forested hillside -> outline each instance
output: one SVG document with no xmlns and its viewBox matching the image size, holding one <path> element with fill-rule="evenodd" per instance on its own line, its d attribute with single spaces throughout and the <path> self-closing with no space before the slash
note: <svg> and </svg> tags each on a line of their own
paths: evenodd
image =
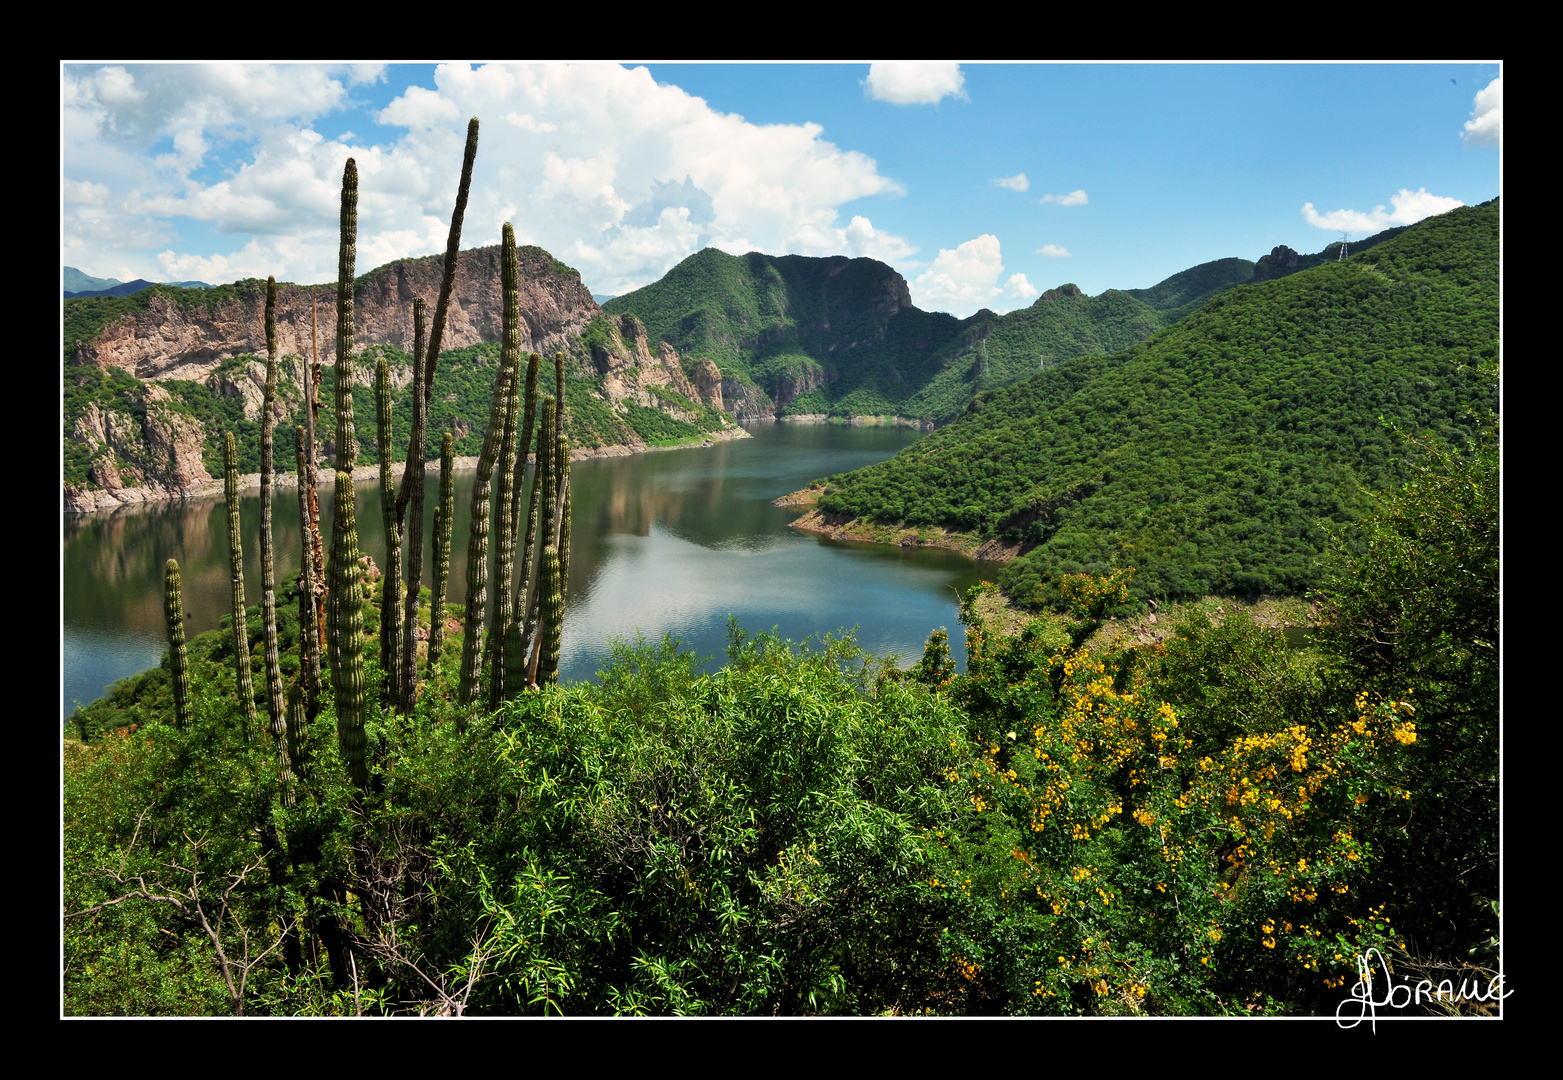
<svg viewBox="0 0 1563 1080">
<path fill-rule="evenodd" d="M 1151 288 L 1086 296 L 1072 284 L 1048 291 L 1030 307 L 1001 316 L 985 309 L 965 319 L 915 308 L 902 276 L 878 260 L 749 254 L 740 257 L 709 248 L 687 258 L 657 282 L 609 301 L 606 312 L 636 314 L 646 325 L 651 339 L 666 341 L 686 355 L 714 360 L 724 376 L 724 397 L 744 414 L 900 415 L 941 424 L 954 418 L 976 390 L 1006 386 L 1045 366 L 1077 356 L 1115 352 L 1140 341 L 1184 315 L 1217 292 L 1250 279 L 1255 265 L 1239 258 L 1220 260 L 1184 271 Z"/>
<path fill-rule="evenodd" d="M 1328 523 L 1352 520 L 1360 513 L 1360 494 L 1403 480 L 1402 449 L 1393 428 L 1460 441 L 1474 428 L 1476 411 L 1496 407 L 1499 203 L 1495 200 L 1424 221 L 1369 250 L 1276 280 L 1232 289 L 1150 340 L 1113 356 L 1076 359 L 971 401 L 960 419 L 879 466 L 832 478 L 818 505 L 828 513 L 880 522 L 933 526 L 1019 541 L 1027 552 L 1004 570 L 1003 587 L 1025 603 L 1062 574 L 1134 564 L 1142 595 L 1170 596 L 1302 590 L 1314 584 Z"/>
</svg>

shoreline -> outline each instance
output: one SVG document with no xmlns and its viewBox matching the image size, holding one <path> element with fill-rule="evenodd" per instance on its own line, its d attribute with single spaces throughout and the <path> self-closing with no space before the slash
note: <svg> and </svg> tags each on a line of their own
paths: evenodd
<svg viewBox="0 0 1563 1080">
<path fill-rule="evenodd" d="M 1022 553 L 1022 545 L 1017 542 L 1007 543 L 998 538 L 983 541 L 971 534 L 952 531 L 939 526 L 921 527 L 883 524 L 826 512 L 817 508 L 817 500 L 823 489 L 813 485 L 771 501 L 773 506 L 803 512 L 788 527 L 838 540 L 862 542 L 902 547 L 931 547 L 953 550 L 978 562 L 1007 563 Z"/>
<path fill-rule="evenodd" d="M 120 512 L 133 508 L 224 496 L 224 480 L 219 477 L 187 490 L 152 487 L 122 488 L 115 492 L 99 489 L 75 493 L 64 491 L 62 514 L 66 517 L 83 517 L 95 514 Z M 711 447 L 717 443 L 753 437 L 735 423 L 732 427 L 698 436 L 667 446 L 613 444 L 608 446 L 571 448 L 571 461 L 633 456 L 637 454 L 672 450 Z M 378 481 L 381 472 L 378 464 L 356 466 L 352 472 L 354 482 Z M 261 473 L 240 474 L 238 484 L 241 495 L 258 493 Z M 274 490 L 296 490 L 298 483 L 296 471 L 275 473 Z M 478 456 L 455 458 L 453 472 L 473 471 L 478 467 Z M 426 475 L 438 475 L 441 463 L 439 457 L 425 461 Z M 399 461 L 392 465 L 392 477 L 400 481 L 407 463 Z M 331 473 L 328 468 L 317 466 L 322 477 Z M 535 462 L 535 452 L 527 454 L 529 462 Z"/>
</svg>

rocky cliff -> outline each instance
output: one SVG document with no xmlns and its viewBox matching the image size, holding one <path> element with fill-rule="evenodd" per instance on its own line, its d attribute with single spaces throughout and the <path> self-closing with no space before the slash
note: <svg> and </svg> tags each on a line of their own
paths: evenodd
<svg viewBox="0 0 1563 1080">
<path fill-rule="evenodd" d="M 117 367 L 143 380 L 206 380 L 226 359 L 245 354 L 264 355 L 265 282 L 252 279 L 211 290 L 186 290 L 163 287 L 144 290 L 144 306 L 109 323 L 77 352 L 75 362 Z M 361 276 L 355 284 L 355 346 L 386 344 L 411 353 L 412 299 L 422 295 L 432 309 L 439 295 L 444 255 L 393 262 Z M 601 311 L 577 273 L 537 247 L 520 248 L 522 349 L 548 352 L 578 331 Z M 460 252 L 442 349 L 500 340 L 502 309 L 498 245 Z M 319 353 L 324 364 L 335 363 L 336 287 L 278 284 L 277 326 L 279 353 L 311 356 L 311 303 L 313 298 Z"/>
<path fill-rule="evenodd" d="M 107 321 L 86 341 L 67 343 L 64 510 L 79 514 L 126 503 L 185 497 L 211 490 L 213 430 L 237 429 L 243 457 L 262 407 L 265 365 L 247 357 L 264 354 L 265 283 L 251 280 L 203 292 L 156 286 L 133 309 Z M 522 349 L 545 354 L 563 350 L 571 379 L 592 380 L 597 407 L 585 402 L 571 429 L 582 452 L 634 452 L 650 443 L 736 431 L 722 415 L 722 379 L 714 364 L 685 361 L 665 342 L 652 346 L 639 319 L 605 317 L 576 273 L 538 248 L 521 248 Z M 483 345 L 482 356 L 457 353 L 442 364 L 431 414 L 462 441 L 486 427 L 490 373 L 503 328 L 498 246 L 461 252 L 442 352 Z M 393 262 L 359 278 L 355 290 L 355 348 L 371 352 L 382 344 L 410 352 L 412 299 L 436 300 L 443 271 L 442 256 Z M 311 292 L 315 302 L 316 337 L 323 365 L 335 363 L 335 290 L 283 284 L 278 288 L 279 438 L 291 447 L 292 426 L 301 420 L 303 361 L 311 349 Z M 410 365 L 392 360 L 392 382 L 399 401 L 411 376 Z M 319 451 L 332 458 L 328 423 Z M 360 418 L 360 441 L 374 436 Z M 373 374 L 360 369 L 354 382 L 364 384 Z M 289 448 L 279 467 L 290 470 L 293 458 Z M 655 410 L 665 421 L 629 406 Z"/>
</svg>

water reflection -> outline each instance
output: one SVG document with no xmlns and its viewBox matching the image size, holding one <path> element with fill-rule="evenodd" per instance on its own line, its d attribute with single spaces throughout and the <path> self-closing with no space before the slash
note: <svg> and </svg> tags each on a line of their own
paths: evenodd
<svg viewBox="0 0 1563 1080">
<path fill-rule="evenodd" d="M 591 678 L 608 653 L 607 640 L 672 632 L 703 655 L 721 657 L 729 612 L 751 631 L 773 627 L 794 640 L 858 624 L 860 642 L 874 653 L 918 654 L 931 628 L 949 626 L 959 654 L 955 596 L 984 575 L 978 564 L 948 552 L 836 543 L 788 529 L 796 514 L 769 505 L 771 500 L 812 480 L 882 460 L 919 437 L 910 429 L 767 425 L 753 428 L 754 437 L 705 448 L 575 462 L 572 470 L 571 589 L 563 639 L 562 671 L 565 679 Z M 189 634 L 214 629 L 230 606 L 225 507 L 220 498 L 143 506 L 64 520 L 64 708 L 96 698 L 106 683 L 158 663 L 163 649 L 162 574 L 167 558 L 180 561 Z M 278 581 L 296 572 L 300 553 L 298 504 L 294 490 L 282 489 L 273 502 Z M 472 471 L 457 476 L 449 600 L 464 601 Z M 361 550 L 382 561 L 385 546 L 377 481 L 355 487 Z M 247 602 L 259 604 L 258 493 L 241 497 Z M 430 475 L 425 500 L 425 553 L 428 558 L 439 477 Z M 331 498 L 323 491 L 323 525 L 329 538 Z"/>
</svg>

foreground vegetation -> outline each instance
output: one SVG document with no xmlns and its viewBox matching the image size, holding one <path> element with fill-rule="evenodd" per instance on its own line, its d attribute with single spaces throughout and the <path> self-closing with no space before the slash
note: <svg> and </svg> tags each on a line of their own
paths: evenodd
<svg viewBox="0 0 1563 1080">
<path fill-rule="evenodd" d="M 272 740 L 235 705 L 235 670 L 218 633 L 191 642 L 189 721 L 175 724 L 168 672 L 150 673 L 115 705 L 136 725 L 67 745 L 64 800 L 65 1010 L 73 1014 L 611 1014 L 1064 1014 L 1333 1012 L 1368 945 L 1381 947 L 1402 972 L 1497 966 L 1497 464 L 1494 432 L 1457 452 L 1418 443 L 1413 479 L 1330 549 L 1317 645 L 1298 651 L 1236 612 L 1217 624 L 1192 611 L 1166 643 L 1095 654 L 1079 644 L 1127 601 L 1131 572 L 1062 577 L 1053 614 L 1006 636 L 966 603 L 968 671 L 956 676 L 940 631 L 909 671 L 864 655 L 848 638 L 807 648 L 733 629 L 727 665 L 711 676 L 673 642 L 623 644 L 597 685 L 543 686 L 492 709 L 460 703 L 453 646 L 410 713 L 384 709 L 373 649 L 365 649 L 366 787 L 349 779 L 328 701 L 290 754 L 297 798 L 289 805 Z"/>
</svg>

